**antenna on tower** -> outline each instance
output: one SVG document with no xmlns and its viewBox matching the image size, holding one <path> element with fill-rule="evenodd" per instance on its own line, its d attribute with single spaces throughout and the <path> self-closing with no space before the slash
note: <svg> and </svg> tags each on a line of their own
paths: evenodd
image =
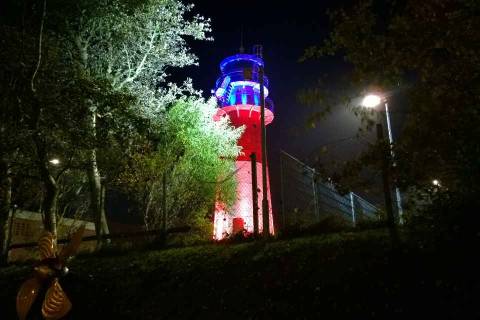
<svg viewBox="0 0 480 320">
<path fill-rule="evenodd" d="M 263 46 L 258 44 L 253 46 L 253 52 L 257 57 L 262 58 L 263 58 Z"/>
<path fill-rule="evenodd" d="M 244 51 L 243 40 L 243 23 L 241 26 L 241 33 L 240 46 L 239 51 L 240 53 L 244 53 L 245 49 Z"/>
</svg>

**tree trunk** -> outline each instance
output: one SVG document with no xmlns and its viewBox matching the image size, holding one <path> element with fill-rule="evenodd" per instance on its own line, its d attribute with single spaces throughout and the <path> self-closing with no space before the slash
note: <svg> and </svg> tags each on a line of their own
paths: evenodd
<svg viewBox="0 0 480 320">
<path fill-rule="evenodd" d="M 102 187 L 101 177 L 97 161 L 97 149 L 94 144 L 89 151 L 89 161 L 87 171 L 87 175 L 89 180 L 90 190 L 91 210 L 92 208 L 95 225 L 95 230 L 97 238 L 97 248 L 100 248 L 104 244 L 110 243 L 101 236 L 109 234 L 109 230 L 105 213 L 105 206 L 104 202 L 105 196 L 105 191 Z M 85 73 L 89 73 L 87 66 L 88 54 L 87 49 L 88 45 L 78 36 L 74 39 L 77 46 L 80 59 L 82 62 L 82 67 Z M 88 122 L 89 129 L 93 138 L 94 143 L 96 143 L 96 109 L 94 102 L 90 101 L 91 110 L 89 116 L 90 118 Z"/>
<path fill-rule="evenodd" d="M 35 85 L 35 78 L 40 68 L 42 60 L 42 44 L 44 23 L 46 16 L 46 0 L 43 0 L 43 12 L 39 31 L 38 44 L 38 57 L 35 69 L 31 78 L 31 90 L 34 100 L 34 107 L 32 121 L 30 125 L 33 134 L 32 138 L 34 142 L 37 154 L 37 164 L 41 179 L 45 187 L 45 195 L 43 203 L 44 224 L 44 228 L 56 237 L 57 237 L 56 204 L 57 206 L 58 192 L 58 186 L 55 179 L 51 174 L 48 165 L 48 156 L 46 146 L 46 140 L 40 129 L 40 120 L 43 109 L 39 98 L 37 95 Z"/>
<path fill-rule="evenodd" d="M 56 180 L 51 174 L 48 165 L 47 153 L 45 147 L 45 142 L 42 140 L 40 132 L 34 135 L 34 141 L 36 148 L 38 158 L 37 159 L 37 164 L 41 179 L 45 188 L 45 193 L 42 204 L 44 217 L 44 226 L 45 230 L 51 232 L 56 238 L 57 234 L 56 207 L 58 196 L 58 186 Z"/>
<path fill-rule="evenodd" d="M 0 266 L 7 263 L 8 254 L 9 232 L 9 215 L 11 204 L 11 194 L 12 181 L 10 175 L 10 170 L 7 162 L 3 160 L 0 160 Z"/>
<path fill-rule="evenodd" d="M 57 234 L 57 226 L 56 211 L 58 195 L 58 187 L 56 182 L 54 178 L 49 174 L 48 170 L 41 170 L 47 172 L 41 174 L 46 190 L 45 196 L 43 204 L 43 213 L 45 218 L 44 223 L 45 230 L 50 231 L 56 238 Z"/>
<path fill-rule="evenodd" d="M 98 244 L 100 246 L 105 243 L 105 242 L 101 236 L 109 234 L 109 231 L 102 199 L 102 190 L 101 179 L 97 164 L 96 157 L 96 151 L 97 150 L 93 149 L 89 151 L 90 153 L 90 162 L 88 170 L 88 175 L 90 187 L 91 199 L 91 207 L 94 215 L 95 227 Z"/>
<path fill-rule="evenodd" d="M 95 228 L 97 239 L 97 246 L 100 247 L 108 242 L 101 236 L 109 234 L 109 231 L 105 213 L 104 204 L 102 200 L 102 191 L 101 178 L 97 162 L 97 151 L 94 146 L 89 152 L 89 166 L 87 172 L 89 180 L 91 199 L 91 206 L 93 213 L 95 224 Z M 96 125 L 96 116 L 94 111 L 92 111 L 91 118 L 91 128 L 93 136 L 95 137 Z"/>
<path fill-rule="evenodd" d="M 32 139 L 35 145 L 37 157 L 36 161 L 40 176 L 45 188 L 45 193 L 42 204 L 44 217 L 44 226 L 45 230 L 51 232 L 56 238 L 57 234 L 56 209 L 58 195 L 58 186 L 56 180 L 51 174 L 48 165 L 48 157 L 45 144 L 45 140 L 42 134 L 39 130 L 39 124 L 42 108 L 39 101 L 36 101 L 36 106 L 31 126 L 33 133 Z"/>
<path fill-rule="evenodd" d="M 162 231 L 164 236 L 166 235 L 167 217 L 167 183 L 166 178 L 167 180 L 166 172 L 163 173 L 162 182 Z"/>
<path fill-rule="evenodd" d="M 101 204 L 100 211 L 100 217 L 101 215 L 100 221 L 102 233 L 104 235 L 108 235 L 109 233 L 109 229 L 106 217 L 105 205 L 106 193 L 106 189 L 105 180 L 101 185 L 101 199 L 100 206 Z M 110 239 L 105 239 L 102 241 L 106 244 L 110 244 Z"/>
<path fill-rule="evenodd" d="M 148 197 L 146 206 L 144 214 L 144 223 L 146 231 L 150 230 L 149 229 L 150 213 L 151 207 L 153 200 L 153 195 L 155 187 L 155 182 L 152 182 L 152 185 L 150 186 L 150 190 L 147 197 Z"/>
</svg>

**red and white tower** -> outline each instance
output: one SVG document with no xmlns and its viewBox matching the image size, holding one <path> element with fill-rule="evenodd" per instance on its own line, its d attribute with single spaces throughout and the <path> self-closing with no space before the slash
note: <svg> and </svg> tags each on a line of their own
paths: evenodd
<svg viewBox="0 0 480 320">
<path fill-rule="evenodd" d="M 256 156 L 258 203 L 256 204 L 258 209 L 258 228 L 261 233 L 263 229 L 262 208 L 262 173 L 261 130 L 260 83 L 259 78 L 261 69 L 265 65 L 261 56 L 256 54 L 245 54 L 241 53 L 224 59 L 220 64 L 221 75 L 216 82 L 215 95 L 220 106 L 217 116 L 228 116 L 235 127 L 244 126 L 244 131 L 237 144 L 242 147 L 242 152 L 236 160 L 237 198 L 232 208 L 227 208 L 218 202 L 215 209 L 214 224 L 214 238 L 218 240 L 234 233 L 242 231 L 253 232 L 254 228 L 253 210 L 251 156 L 253 152 Z M 268 97 L 268 78 L 264 75 L 265 117 L 265 125 L 271 123 L 274 117 L 272 100 Z M 269 182 L 267 170 L 267 182 L 269 209 L 269 231 L 274 234 Z"/>
</svg>

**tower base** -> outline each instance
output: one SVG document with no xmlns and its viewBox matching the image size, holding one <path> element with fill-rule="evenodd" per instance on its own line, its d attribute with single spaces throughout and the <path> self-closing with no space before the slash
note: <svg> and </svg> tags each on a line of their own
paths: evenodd
<svg viewBox="0 0 480 320">
<path fill-rule="evenodd" d="M 236 160 L 236 172 L 237 186 L 236 201 L 232 207 L 228 208 L 222 203 L 216 203 L 214 217 L 214 239 L 220 240 L 233 234 L 241 229 L 241 225 L 243 222 L 243 231 L 249 233 L 253 233 L 254 229 L 253 218 L 252 178 L 251 167 L 251 162 L 243 160 Z M 259 233 L 262 233 L 263 229 L 262 206 L 263 193 L 262 190 L 262 177 L 261 162 L 256 162 L 257 171 L 258 217 L 258 223 Z M 270 190 L 268 171 L 267 172 L 267 181 L 269 209 L 269 217 L 270 233 L 274 234 L 273 218 L 272 213 Z"/>
</svg>

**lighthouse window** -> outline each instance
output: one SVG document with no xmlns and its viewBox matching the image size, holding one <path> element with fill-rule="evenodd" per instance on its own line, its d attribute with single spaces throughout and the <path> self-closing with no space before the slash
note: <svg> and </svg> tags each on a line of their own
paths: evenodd
<svg viewBox="0 0 480 320">
<path fill-rule="evenodd" d="M 242 105 L 243 104 L 247 104 L 247 96 L 246 92 L 243 92 L 241 96 Z"/>
</svg>

